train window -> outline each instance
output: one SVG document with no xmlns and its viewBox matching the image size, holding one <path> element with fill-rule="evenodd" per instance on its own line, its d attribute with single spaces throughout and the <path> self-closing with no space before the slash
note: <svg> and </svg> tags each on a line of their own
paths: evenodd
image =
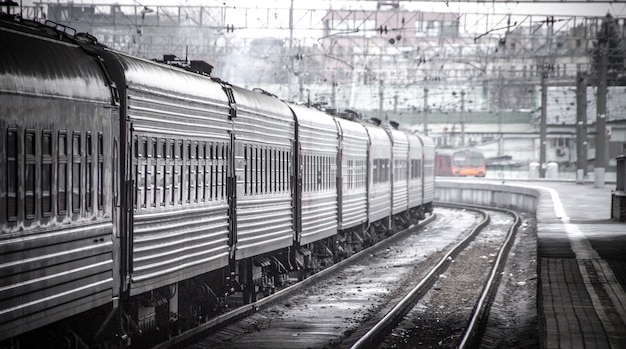
<svg viewBox="0 0 626 349">
<path fill-rule="evenodd" d="M 175 188 L 176 178 L 175 161 L 172 159 L 175 155 L 175 146 L 176 142 L 174 139 L 170 139 L 169 141 L 168 151 L 167 155 L 168 159 L 169 167 L 168 166 L 170 179 L 168 186 L 169 193 L 168 197 L 170 201 L 170 205 L 174 205 L 176 197 L 175 196 L 176 193 Z"/>
<path fill-rule="evenodd" d="M 212 159 L 213 157 L 211 174 L 212 180 L 211 191 L 213 200 L 218 200 L 219 178 L 219 143 L 213 143 L 213 150 Z"/>
<path fill-rule="evenodd" d="M 140 163 L 141 172 L 140 175 L 140 182 L 141 192 L 140 201 L 141 199 L 140 206 L 142 208 L 146 208 L 148 201 L 148 191 L 150 187 L 150 177 L 149 173 L 147 160 L 148 154 L 148 139 L 142 136 L 141 143 L 141 156 L 138 160 Z"/>
<path fill-rule="evenodd" d="M 205 146 L 204 156 L 205 156 L 204 176 L 203 183 L 204 187 L 203 191 L 206 193 L 204 195 L 207 201 L 211 201 L 212 199 L 211 187 L 212 179 L 212 154 L 213 154 L 212 149 L 213 146 L 212 143 L 207 143 Z"/>
<path fill-rule="evenodd" d="M 310 177 L 310 189 L 311 191 L 315 191 L 317 187 L 317 176 L 319 165 L 317 161 L 318 157 L 314 155 L 310 155 L 310 162 L 311 166 Z"/>
<path fill-rule="evenodd" d="M 329 182 L 328 176 L 330 172 L 330 169 L 328 165 L 328 158 L 327 156 L 323 156 L 322 158 L 321 156 L 322 164 L 322 190 L 324 190 L 328 189 L 328 185 L 330 181 Z"/>
<path fill-rule="evenodd" d="M 315 171 L 314 164 L 314 158 L 312 155 L 308 155 L 308 191 L 312 191 L 313 190 L 314 172 Z"/>
<path fill-rule="evenodd" d="M 184 178 L 186 182 L 185 190 L 186 188 L 186 194 L 185 199 L 187 203 L 191 203 L 192 185 L 191 179 L 192 177 L 191 164 L 192 150 L 192 146 L 190 141 L 186 141 L 186 147 L 185 147 L 187 152 L 185 158 L 185 174 Z"/>
<path fill-rule="evenodd" d="M 279 192 L 278 187 L 278 170 L 279 168 L 278 149 L 274 148 L 273 150 L 272 148 L 272 159 L 273 159 L 272 163 L 274 167 L 272 171 L 272 175 L 273 177 L 272 182 L 274 194 L 275 193 Z"/>
<path fill-rule="evenodd" d="M 321 183 L 320 188 L 321 190 L 325 190 L 328 182 L 327 177 L 328 171 L 326 159 L 328 157 L 322 156 L 320 156 L 320 160 L 321 168 L 319 172 L 318 171 L 320 178 Z"/>
<path fill-rule="evenodd" d="M 324 164 L 323 166 L 322 156 L 317 155 L 316 158 L 317 167 L 316 168 L 316 190 L 319 191 L 323 189 L 323 176 Z"/>
<path fill-rule="evenodd" d="M 331 189 L 333 186 L 332 187 L 333 180 L 332 182 L 333 174 L 331 171 L 333 171 L 332 160 L 331 156 L 326 158 L 328 170 L 327 175 L 327 189 Z"/>
<path fill-rule="evenodd" d="M 279 149 L 278 152 L 278 161 L 279 171 L 278 176 L 279 174 L 278 185 L 278 191 L 284 191 L 284 178 L 285 174 L 284 167 L 284 151 Z"/>
<path fill-rule="evenodd" d="M 378 164 L 379 160 L 378 159 L 374 159 L 373 161 L 372 168 L 372 172 L 373 182 L 374 184 L 378 183 Z"/>
<path fill-rule="evenodd" d="M 218 154 L 219 158 L 219 177 L 218 181 L 219 188 L 218 186 L 219 192 L 219 199 L 223 199 L 225 195 L 225 194 L 224 190 L 226 181 L 225 180 L 226 171 L 225 170 L 225 165 L 226 151 L 227 149 L 225 144 L 220 142 L 219 146 L 219 150 Z"/>
<path fill-rule="evenodd" d="M 218 171 L 218 152 L 217 154 L 218 144 L 214 142 L 211 147 L 211 162 L 210 177 L 211 183 L 210 190 L 211 196 L 212 201 L 217 199 L 217 193 Z"/>
<path fill-rule="evenodd" d="M 274 163 L 274 149 L 268 149 L 268 163 L 269 173 L 268 175 L 269 179 L 268 188 L 268 192 L 270 193 L 274 192 L 274 168 L 275 170 Z"/>
<path fill-rule="evenodd" d="M 332 189 L 333 187 L 333 181 L 334 169 L 332 165 L 332 160 L 331 156 L 326 158 L 328 170 L 327 175 L 327 189 Z"/>
<path fill-rule="evenodd" d="M 97 206 L 99 210 L 103 210 L 104 200 L 103 194 L 104 186 L 104 153 L 103 138 L 103 134 L 99 132 L 98 137 L 97 150 L 98 162 L 97 167 L 98 165 L 97 174 Z"/>
<path fill-rule="evenodd" d="M 157 158 L 158 152 L 158 148 L 157 139 L 155 138 L 150 138 L 150 152 L 147 157 L 150 158 Z"/>
<path fill-rule="evenodd" d="M 24 171 L 24 180 L 25 198 L 24 207 L 26 219 L 33 219 L 35 216 L 35 200 L 36 192 L 35 194 L 36 178 L 36 151 L 35 130 L 27 130 L 25 134 L 24 145 L 25 164 Z"/>
<path fill-rule="evenodd" d="M 80 213 L 81 205 L 81 184 L 82 178 L 81 157 L 82 153 L 81 144 L 81 136 L 80 132 L 74 132 L 72 138 L 72 212 L 76 213 Z"/>
<path fill-rule="evenodd" d="M 259 157 L 259 151 L 257 147 L 258 146 L 250 145 L 249 150 L 250 156 L 249 154 L 250 160 L 250 177 L 249 175 L 250 185 L 249 194 L 254 195 L 258 193 L 258 185 L 259 177 L 258 179 Z"/>
<path fill-rule="evenodd" d="M 213 143 L 208 143 L 207 146 L 206 156 L 207 158 L 207 178 L 205 182 L 205 185 L 207 189 L 208 193 L 208 200 L 213 200 L 212 184 L 213 182 L 213 153 L 214 155 L 213 148 Z"/>
<path fill-rule="evenodd" d="M 309 186 L 310 180 L 310 159 L 308 155 L 305 155 L 304 158 L 304 164 L 303 162 L 304 168 L 304 177 L 303 181 L 304 181 L 303 189 L 304 191 L 308 191 L 310 190 Z"/>
<path fill-rule="evenodd" d="M 148 142 L 147 138 L 143 137 L 142 140 L 141 148 L 141 152 L 140 157 L 147 158 L 151 156 L 148 153 Z"/>
<path fill-rule="evenodd" d="M 177 167 L 177 180 L 176 187 L 178 194 L 178 203 L 182 205 L 184 194 L 184 188 L 183 184 L 184 172 L 184 145 L 182 140 L 178 140 L 177 153 L 177 159 L 180 159 L 179 163 Z"/>
<path fill-rule="evenodd" d="M 310 190 L 310 156 L 305 154 L 304 159 L 304 164 L 303 162 L 304 168 L 304 177 L 303 182 L 304 180 L 303 190 L 307 192 Z"/>
<path fill-rule="evenodd" d="M 204 202 L 206 199 L 205 188 L 204 181 L 205 183 L 206 171 L 206 163 L 207 162 L 203 161 L 198 165 L 197 170 L 198 181 L 196 185 L 197 185 L 198 197 L 198 201 Z"/>
<path fill-rule="evenodd" d="M 93 193 L 92 175 L 93 163 L 92 158 L 93 154 L 92 149 L 92 138 L 91 134 L 87 131 L 86 138 L 86 147 L 85 151 L 86 155 L 86 161 L 85 184 L 85 210 L 88 212 L 92 211 Z"/>
<path fill-rule="evenodd" d="M 256 147 L 255 145 L 255 157 L 254 170 L 255 174 L 254 178 L 255 184 L 255 188 L 254 193 L 257 194 L 259 193 L 260 171 L 260 164 L 261 166 L 260 159 L 260 150 L 257 145 Z"/>
<path fill-rule="evenodd" d="M 67 135 L 64 131 L 60 131 L 58 136 L 57 159 L 57 170 L 58 174 L 57 181 L 57 207 L 59 215 L 65 215 L 67 211 L 67 180 L 68 172 L 67 168 L 68 164 L 67 151 Z"/>
<path fill-rule="evenodd" d="M 291 165 L 295 154 L 293 153 L 289 150 L 288 149 L 285 153 L 285 166 L 286 176 L 285 181 L 286 181 L 285 185 L 285 189 L 286 191 L 290 191 L 294 189 L 293 186 L 296 183 L 291 180 L 295 178 L 292 176 L 293 172 L 291 172 L 296 170 L 291 167 Z"/>
<path fill-rule="evenodd" d="M 160 148 L 158 144 L 158 140 L 155 138 L 151 138 L 152 157 L 151 164 L 151 170 L 152 174 L 151 179 L 152 180 L 151 187 L 152 191 L 151 200 L 151 206 L 155 208 L 158 201 L 159 203 L 159 189 L 160 179 L 158 167 L 159 163 L 159 150 Z"/>
<path fill-rule="evenodd" d="M 264 177 L 264 192 L 266 195 L 269 191 L 270 171 L 270 163 L 271 161 L 269 155 L 269 149 L 265 147 L 264 157 L 265 167 L 264 165 L 265 170 Z"/>
<path fill-rule="evenodd" d="M 281 186 L 280 188 L 282 192 L 286 191 L 287 173 L 286 166 L 287 158 L 286 160 L 287 152 L 288 151 L 283 150 L 281 152 L 280 150 L 281 156 L 281 160 L 280 158 L 281 166 Z"/>
<path fill-rule="evenodd" d="M 244 195 L 248 195 L 248 171 L 249 165 L 248 160 L 249 162 L 248 153 L 248 147 L 244 143 L 243 148 L 243 156 L 244 160 L 243 163 L 244 169 L 243 167 L 244 177 L 243 187 L 244 191 Z"/>
<path fill-rule="evenodd" d="M 411 159 L 410 162 L 410 179 L 420 178 L 419 171 L 420 170 L 418 164 L 419 160 L 417 159 Z"/>
<path fill-rule="evenodd" d="M 382 170 L 381 177 L 381 182 L 385 182 L 388 180 L 388 176 L 390 169 L 388 166 L 387 159 L 381 159 L 382 166 L 381 167 L 381 172 Z"/>
<path fill-rule="evenodd" d="M 329 167 L 328 176 L 328 189 L 332 189 L 334 187 L 334 183 L 333 179 L 335 174 L 334 172 L 335 170 L 332 161 L 332 157 L 327 157 L 328 169 Z"/>
<path fill-rule="evenodd" d="M 7 215 L 8 221 L 16 221 L 18 217 L 18 175 L 19 171 L 18 166 L 18 134 L 16 129 L 10 129 L 7 131 L 6 150 L 7 172 Z"/>
<path fill-rule="evenodd" d="M 351 160 L 347 160 L 347 174 L 346 178 L 347 184 L 348 189 L 354 188 L 353 187 L 353 181 L 354 183 L 353 177 L 353 173 L 354 169 L 353 168 L 353 160 L 349 159 Z"/>
<path fill-rule="evenodd" d="M 194 173 L 194 193 L 193 198 L 194 202 L 198 202 L 201 201 L 200 188 L 201 181 L 200 174 L 200 166 L 198 161 L 194 161 L 193 167 Z M 196 154 L 198 154 L 197 150 L 199 149 L 197 143 L 196 145 Z"/>
<path fill-rule="evenodd" d="M 159 141 L 158 152 L 157 156 L 158 160 L 156 166 L 160 169 L 157 173 L 159 184 L 158 183 L 159 193 L 159 200 L 160 206 L 165 206 L 167 199 L 167 192 L 166 188 L 167 182 L 167 162 L 165 159 L 167 152 L 167 140 L 162 137 Z"/>
<path fill-rule="evenodd" d="M 51 194 L 53 174 L 52 171 L 52 157 L 53 153 L 52 146 L 52 130 L 44 130 L 42 133 L 41 166 L 41 207 L 42 217 L 50 217 L 52 214 L 52 198 Z"/>
<path fill-rule="evenodd" d="M 313 189 L 314 166 L 314 160 L 312 155 L 308 155 L 308 182 L 307 180 L 308 186 L 308 191 L 312 191 Z"/>
</svg>

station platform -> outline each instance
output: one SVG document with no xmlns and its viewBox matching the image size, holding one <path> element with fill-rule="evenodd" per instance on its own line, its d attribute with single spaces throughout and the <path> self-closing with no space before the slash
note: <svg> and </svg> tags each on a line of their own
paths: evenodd
<svg viewBox="0 0 626 349">
<path fill-rule="evenodd" d="M 536 186 L 543 188 L 537 209 L 538 266 L 538 306 L 541 348 L 626 348 L 626 259 L 626 223 L 611 220 L 611 193 L 615 186 L 606 184 L 604 188 L 595 188 L 593 183 L 579 184 L 572 182 L 535 182 Z"/>
</svg>

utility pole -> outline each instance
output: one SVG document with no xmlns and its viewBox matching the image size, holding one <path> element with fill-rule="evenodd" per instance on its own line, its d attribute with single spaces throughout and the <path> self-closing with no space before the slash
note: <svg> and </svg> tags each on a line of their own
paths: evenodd
<svg viewBox="0 0 626 349">
<path fill-rule="evenodd" d="M 464 101 L 465 91 L 461 89 L 461 121 L 460 119 L 461 127 L 461 146 L 464 147 L 465 145 L 465 114 Z"/>
<path fill-rule="evenodd" d="M 576 164 L 577 168 L 576 177 L 576 183 L 584 183 L 584 178 L 586 174 L 587 162 L 587 95 L 586 91 L 587 89 L 587 81 L 583 71 L 578 71 L 576 79 L 576 104 L 577 108 L 576 147 L 576 151 L 577 159 Z"/>
<path fill-rule="evenodd" d="M 606 31 L 607 25 L 605 25 L 602 37 L 599 41 L 599 55 L 598 78 L 597 101 L 597 113 L 596 124 L 595 147 L 594 178 L 594 188 L 603 188 L 605 181 L 606 149 L 606 104 L 607 82 L 608 51 L 607 42 L 608 40 Z"/>
<path fill-rule="evenodd" d="M 428 97 L 428 92 L 429 92 L 428 88 L 424 88 L 424 105 L 423 109 L 424 115 L 423 121 L 424 127 L 424 135 L 428 137 L 428 118 L 429 114 Z"/>
<path fill-rule="evenodd" d="M 547 85 L 546 81 L 548 72 L 548 68 L 545 64 L 542 71 L 541 80 L 541 111 L 540 134 L 540 178 L 545 178 L 546 166 L 546 147 L 547 109 Z"/>
<path fill-rule="evenodd" d="M 393 109 L 395 115 L 397 112 L 398 96 L 397 92 L 395 95 L 394 93 L 394 104 Z"/>
<path fill-rule="evenodd" d="M 383 88 L 384 82 L 381 78 L 379 81 L 379 114 L 381 118 L 383 117 L 383 113 L 384 113 L 383 109 L 384 105 L 383 101 L 384 99 L 384 90 Z"/>
<path fill-rule="evenodd" d="M 550 59 L 549 63 L 544 61 L 541 78 L 541 112 L 540 135 L 540 178 L 545 178 L 547 166 L 547 158 L 546 154 L 547 140 L 547 85 L 548 71 L 553 68 L 552 64 L 552 59 Z M 549 50 L 548 55 L 552 49 L 552 37 L 554 21 L 554 17 L 546 17 L 547 30 Z"/>
<path fill-rule="evenodd" d="M 293 31 L 294 27 L 293 16 L 293 0 L 291 0 L 289 11 L 289 47 L 288 45 L 289 51 L 289 70 L 290 68 L 287 90 L 288 88 L 288 100 L 292 99 L 292 86 L 293 78 L 295 75 L 295 65 L 294 61 L 295 59 L 293 49 Z"/>
<path fill-rule="evenodd" d="M 336 103 L 336 91 L 337 83 L 335 82 L 335 78 L 333 74 L 332 85 L 331 104 L 331 108 L 337 108 Z"/>
</svg>

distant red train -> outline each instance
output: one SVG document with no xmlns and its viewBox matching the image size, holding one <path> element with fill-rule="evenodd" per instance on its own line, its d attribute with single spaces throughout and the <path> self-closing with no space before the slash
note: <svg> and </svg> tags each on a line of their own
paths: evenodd
<svg viewBox="0 0 626 349">
<path fill-rule="evenodd" d="M 436 176 L 466 176 L 485 177 L 486 173 L 486 163 L 484 155 L 482 152 L 474 150 L 458 150 L 438 149 L 436 153 L 435 172 Z"/>
</svg>

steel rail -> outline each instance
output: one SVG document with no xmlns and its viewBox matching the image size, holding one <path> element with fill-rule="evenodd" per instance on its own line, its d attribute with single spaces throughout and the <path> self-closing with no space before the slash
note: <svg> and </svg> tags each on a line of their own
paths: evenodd
<svg viewBox="0 0 626 349">
<path fill-rule="evenodd" d="M 447 269 L 451 262 L 460 252 L 464 250 L 467 246 L 490 222 L 490 217 L 483 209 L 473 208 L 469 206 L 438 203 L 438 206 L 443 206 L 468 209 L 469 208 L 483 215 L 483 220 L 477 224 L 467 236 L 450 249 L 419 283 L 406 295 L 379 321 L 350 347 L 353 349 L 363 349 L 370 348 L 376 345 L 384 334 L 386 333 L 402 319 L 414 306 L 419 299 L 432 285 L 436 281 L 437 276 Z"/>
</svg>

